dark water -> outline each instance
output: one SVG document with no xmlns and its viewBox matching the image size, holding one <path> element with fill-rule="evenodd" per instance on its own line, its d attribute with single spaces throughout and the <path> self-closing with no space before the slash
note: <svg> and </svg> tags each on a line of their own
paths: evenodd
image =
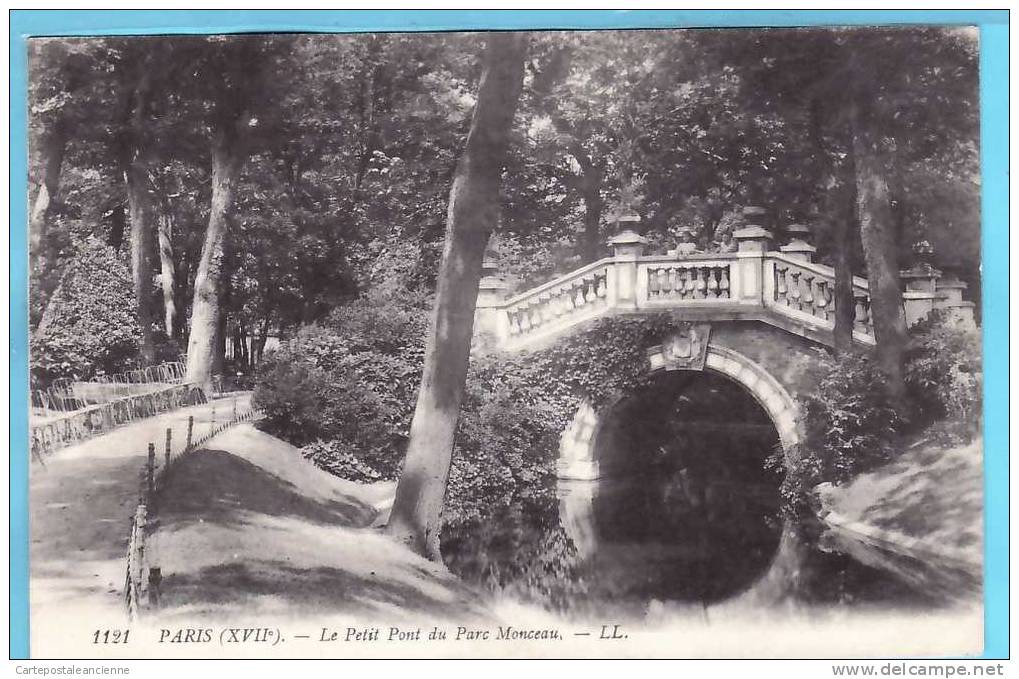
<svg viewBox="0 0 1019 679">
<path fill-rule="evenodd" d="M 719 377 L 693 373 L 671 373 L 615 406 L 598 436 L 594 454 L 605 477 L 594 482 L 562 481 L 516 495 L 508 505 L 493 508 L 486 518 L 445 528 L 442 547 L 448 566 L 466 580 L 559 610 L 592 613 L 643 612 L 656 602 L 707 606 L 746 593 L 766 580 L 807 600 L 844 603 L 855 600 L 902 600 L 913 596 L 880 572 L 865 567 L 840 554 L 823 553 L 809 546 L 791 551 L 782 531 L 790 529 L 780 518 L 779 486 L 783 477 L 765 462 L 779 447 L 777 433 L 763 409 L 740 387 Z"/>
</svg>

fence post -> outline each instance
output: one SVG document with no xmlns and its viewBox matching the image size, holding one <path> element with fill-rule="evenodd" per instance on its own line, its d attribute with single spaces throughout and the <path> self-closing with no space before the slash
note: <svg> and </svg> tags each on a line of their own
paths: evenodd
<svg viewBox="0 0 1019 679">
<path fill-rule="evenodd" d="M 134 525 L 134 568 L 130 570 L 131 586 L 134 602 L 134 617 L 137 617 L 141 607 L 141 592 L 144 586 L 143 575 L 145 570 L 147 517 L 147 508 L 145 504 L 140 504 L 136 509 Z"/>
<path fill-rule="evenodd" d="M 214 433 L 215 428 L 216 410 L 214 405 L 211 410 L 210 425 L 210 436 Z"/>
<path fill-rule="evenodd" d="M 165 449 L 165 462 L 164 469 L 168 468 L 171 458 L 172 428 L 166 428 Z"/>
<path fill-rule="evenodd" d="M 188 419 L 186 443 L 185 450 L 189 451 L 192 445 L 192 438 L 194 419 L 193 415 L 189 415 Z"/>
<path fill-rule="evenodd" d="M 236 421 L 237 417 L 237 397 L 233 395 L 232 402 L 232 421 Z"/>
<path fill-rule="evenodd" d="M 148 443 L 148 456 L 146 472 L 147 484 L 147 504 L 151 503 L 153 498 L 155 489 L 154 480 L 155 456 L 155 448 L 154 443 Z"/>
<path fill-rule="evenodd" d="M 157 608 L 159 605 L 161 577 L 161 567 L 150 566 L 148 573 L 148 602 L 151 608 Z"/>
</svg>

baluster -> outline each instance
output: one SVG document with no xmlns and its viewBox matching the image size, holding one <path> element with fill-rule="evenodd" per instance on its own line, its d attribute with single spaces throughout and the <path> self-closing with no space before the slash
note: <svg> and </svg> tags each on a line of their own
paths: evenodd
<svg viewBox="0 0 1019 679">
<path fill-rule="evenodd" d="M 805 292 L 802 300 L 802 304 L 811 315 L 816 315 L 814 304 L 813 286 L 815 277 L 804 272 L 803 276 L 804 288 Z"/>
<path fill-rule="evenodd" d="M 862 333 L 867 334 L 868 312 L 866 303 L 867 298 L 864 293 L 857 291 L 854 295 L 855 308 L 854 313 L 854 330 Z"/>
<path fill-rule="evenodd" d="M 519 320 L 518 316 L 515 310 L 509 310 L 507 313 L 508 322 L 510 335 L 515 335 L 520 333 L 520 329 Z"/>
<path fill-rule="evenodd" d="M 675 267 L 671 267 L 669 270 L 669 284 L 670 294 L 677 294 L 682 295 L 684 283 L 681 277 L 681 271 Z"/>
<path fill-rule="evenodd" d="M 599 299 L 605 299 L 607 295 L 607 285 L 606 276 L 604 273 L 598 275 L 596 279 L 597 281 L 597 285 L 596 294 Z"/>
<path fill-rule="evenodd" d="M 539 297 L 530 307 L 530 321 L 532 329 L 540 327 L 543 321 L 542 316 L 540 299 Z"/>
<path fill-rule="evenodd" d="M 659 269 L 649 268 L 648 271 L 648 289 L 649 297 L 654 297 L 659 294 L 661 287 L 659 281 Z"/>
<path fill-rule="evenodd" d="M 718 299 L 718 283 L 716 278 L 717 270 L 713 268 L 708 268 L 705 270 L 707 277 L 707 286 L 708 296 L 713 299 Z"/>
<path fill-rule="evenodd" d="M 593 278 L 583 280 L 583 286 L 586 291 L 585 299 L 587 303 L 592 304 L 597 300 L 596 287 L 596 282 Z"/>
<path fill-rule="evenodd" d="M 560 289 L 560 295 L 562 302 L 563 314 L 566 315 L 570 314 L 574 308 L 574 302 L 571 289 L 568 285 Z"/>
<path fill-rule="evenodd" d="M 719 284 L 719 298 L 730 299 L 730 283 L 728 275 L 729 269 L 729 265 L 725 265 L 720 269 Z"/>
<path fill-rule="evenodd" d="M 787 268 L 784 268 L 776 266 L 775 271 L 776 284 L 775 291 L 775 301 L 788 305 Z"/>
<path fill-rule="evenodd" d="M 696 272 L 695 281 L 695 292 L 694 294 L 696 299 L 702 299 L 706 297 L 705 291 L 706 285 L 703 274 L 703 270 L 699 267 L 694 270 Z"/>
<path fill-rule="evenodd" d="M 788 294 L 790 307 L 794 306 L 798 310 L 802 310 L 800 284 L 800 280 L 801 272 L 790 272 L 790 274 L 792 281 L 789 287 L 789 292 Z"/>
<path fill-rule="evenodd" d="M 575 309 L 584 306 L 585 300 L 582 287 L 578 288 L 575 284 L 572 289 L 574 292 L 570 293 L 573 295 Z"/>
<path fill-rule="evenodd" d="M 659 269 L 659 280 L 661 289 L 661 293 L 663 296 L 667 296 L 672 292 L 673 286 L 671 278 L 673 270 L 672 268 Z"/>
<path fill-rule="evenodd" d="M 552 298 L 552 308 L 554 316 L 558 318 L 566 314 L 567 313 L 566 298 L 562 289 L 558 289 Z"/>
<path fill-rule="evenodd" d="M 516 309 L 519 317 L 519 325 L 521 333 L 526 333 L 531 329 L 530 316 L 526 305 L 522 305 Z"/>
<path fill-rule="evenodd" d="M 830 315 L 829 300 L 828 296 L 829 292 L 829 283 L 823 279 L 817 281 L 817 292 L 815 304 L 817 311 L 817 315 L 827 321 Z"/>
</svg>

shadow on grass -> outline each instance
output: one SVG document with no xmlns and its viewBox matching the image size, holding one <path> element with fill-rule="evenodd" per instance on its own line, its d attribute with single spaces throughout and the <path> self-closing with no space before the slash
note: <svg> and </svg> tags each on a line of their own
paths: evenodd
<svg viewBox="0 0 1019 679">
<path fill-rule="evenodd" d="M 277 517 L 297 518 L 312 523 L 353 527 L 365 526 L 374 518 L 375 509 L 353 498 L 347 498 L 322 501 L 304 495 L 292 483 L 237 456 L 221 450 L 201 450 L 191 454 L 170 469 L 156 500 L 160 526 L 179 528 L 198 522 L 212 522 L 226 527 L 245 525 L 244 515 L 254 513 Z"/>
<path fill-rule="evenodd" d="M 447 617 L 452 610 L 464 619 L 481 619 L 484 614 L 470 589 L 452 579 L 440 590 L 445 596 L 433 596 L 411 582 L 402 582 L 373 574 L 366 576 L 331 567 L 296 568 L 281 561 L 250 560 L 246 562 L 216 565 L 191 573 L 170 575 L 164 582 L 165 595 L 162 604 L 166 610 L 181 609 L 189 616 L 215 615 L 222 609 L 258 610 L 259 599 L 285 604 L 287 609 L 293 614 L 327 614 L 339 612 L 368 618 L 398 610 L 400 614 Z"/>
</svg>

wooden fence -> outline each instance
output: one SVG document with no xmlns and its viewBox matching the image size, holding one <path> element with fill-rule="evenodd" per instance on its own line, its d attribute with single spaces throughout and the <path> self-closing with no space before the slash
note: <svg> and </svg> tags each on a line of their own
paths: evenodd
<svg viewBox="0 0 1019 679">
<path fill-rule="evenodd" d="M 239 413 L 236 398 L 216 402 L 211 410 L 208 426 L 198 425 L 203 431 L 195 431 L 194 416 L 189 416 L 183 438 L 183 445 L 174 452 L 173 429 L 166 429 L 162 459 L 157 461 L 156 445 L 153 441 L 148 444 L 146 461 L 140 472 L 139 491 L 139 502 L 131 519 L 126 561 L 124 600 L 129 619 L 137 619 L 146 611 L 159 608 L 162 575 L 158 554 L 152 554 L 150 538 L 158 525 L 156 498 L 174 466 L 187 456 L 202 448 L 212 437 L 237 424 L 255 419 L 259 412 L 251 407 Z M 223 421 L 217 420 L 217 412 L 220 402 L 226 407 L 219 411 Z"/>
<path fill-rule="evenodd" d="M 179 408 L 207 402 L 207 396 L 201 387 L 193 384 L 177 384 L 147 393 L 127 396 L 51 418 L 43 419 L 31 424 L 30 435 L 30 453 L 34 461 L 43 462 L 45 456 L 58 449 L 107 432 L 119 425 Z"/>
</svg>

